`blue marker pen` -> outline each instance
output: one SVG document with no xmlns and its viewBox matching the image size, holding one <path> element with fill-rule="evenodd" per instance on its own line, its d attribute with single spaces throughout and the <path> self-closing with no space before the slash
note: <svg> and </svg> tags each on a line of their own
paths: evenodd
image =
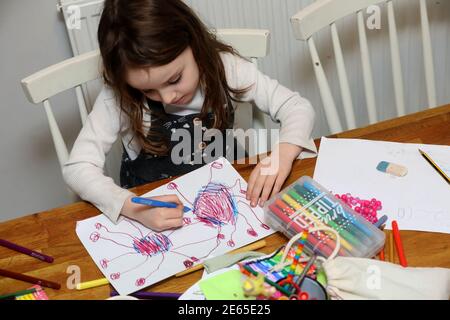
<svg viewBox="0 0 450 320">
<path fill-rule="evenodd" d="M 172 208 L 176 208 L 178 206 L 176 203 L 168 202 L 161 201 L 147 198 L 139 197 L 134 197 L 130 200 L 134 203 L 151 206 L 156 207 Z M 183 212 L 187 212 L 191 210 L 188 206 L 184 206 Z"/>
</svg>

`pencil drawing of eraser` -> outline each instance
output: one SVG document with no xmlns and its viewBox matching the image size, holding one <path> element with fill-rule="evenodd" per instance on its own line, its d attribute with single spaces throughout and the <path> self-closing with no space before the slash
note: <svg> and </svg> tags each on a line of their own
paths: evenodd
<svg viewBox="0 0 450 320">
<path fill-rule="evenodd" d="M 381 161 L 377 166 L 377 170 L 396 176 L 402 177 L 406 175 L 408 172 L 407 168 L 401 165 L 396 164 L 387 162 L 385 161 Z"/>
</svg>

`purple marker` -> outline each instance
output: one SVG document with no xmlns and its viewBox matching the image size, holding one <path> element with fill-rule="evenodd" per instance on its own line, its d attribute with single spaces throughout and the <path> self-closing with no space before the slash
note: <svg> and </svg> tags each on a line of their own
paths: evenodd
<svg viewBox="0 0 450 320">
<path fill-rule="evenodd" d="M 138 291 L 130 294 L 129 295 L 139 299 L 162 300 L 178 300 L 178 299 L 182 294 L 178 293 L 160 292 L 159 292 Z M 119 295 L 118 291 L 112 290 L 110 294 L 111 297 Z"/>
<path fill-rule="evenodd" d="M 51 257 L 38 252 L 32 250 L 13 243 L 3 239 L 0 239 L 0 245 L 10 249 L 13 250 L 23 253 L 38 259 L 49 263 L 52 263 L 54 259 Z"/>
</svg>

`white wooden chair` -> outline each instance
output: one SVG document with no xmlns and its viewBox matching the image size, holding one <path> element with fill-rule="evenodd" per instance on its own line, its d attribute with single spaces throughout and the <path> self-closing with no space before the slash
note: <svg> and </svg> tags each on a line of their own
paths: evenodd
<svg viewBox="0 0 450 320">
<path fill-rule="evenodd" d="M 331 30 L 331 34 L 341 94 L 347 129 L 352 129 L 356 127 L 356 123 L 350 89 L 343 57 L 338 30 L 336 26 L 336 21 L 349 15 L 357 14 L 357 26 L 362 64 L 362 69 L 369 122 L 374 123 L 378 121 L 370 58 L 364 22 L 363 10 L 372 5 L 386 3 L 388 16 L 390 47 L 393 79 L 397 116 L 405 115 L 404 89 L 397 31 L 394 10 L 392 0 L 387 1 L 373 0 L 319 0 L 301 10 L 291 17 L 291 22 L 296 40 L 306 41 L 310 52 L 315 73 L 329 128 L 332 133 L 341 132 L 343 128 L 336 108 L 336 104 L 331 92 L 330 87 L 317 51 L 313 36 L 317 32 L 328 26 Z M 421 21 L 423 49 L 423 59 L 425 70 L 428 104 L 428 108 L 436 107 L 436 94 L 434 68 L 427 10 L 426 0 L 419 0 Z"/>
<path fill-rule="evenodd" d="M 55 147 L 59 163 L 61 167 L 68 160 L 69 152 L 58 125 L 53 114 L 49 99 L 57 94 L 70 89 L 75 89 L 80 114 L 83 125 L 88 114 L 81 86 L 86 83 L 100 77 L 101 65 L 101 59 L 98 49 L 87 53 L 82 54 L 46 68 L 35 73 L 23 79 L 21 82 L 23 89 L 29 101 L 35 104 L 43 104 L 47 117 L 52 137 Z M 218 29 L 217 32 L 218 37 L 235 48 L 241 55 L 252 59 L 253 63 L 257 64 L 257 59 L 261 58 L 267 55 L 269 46 L 269 31 L 256 29 Z M 258 128 L 262 128 L 264 123 L 260 114 L 254 112 L 255 117 L 252 120 L 252 112 L 246 114 L 242 116 L 236 116 L 242 123 L 242 118 L 249 117 L 249 121 L 253 122 L 252 126 Z M 240 108 L 244 112 L 250 108 Z"/>
</svg>

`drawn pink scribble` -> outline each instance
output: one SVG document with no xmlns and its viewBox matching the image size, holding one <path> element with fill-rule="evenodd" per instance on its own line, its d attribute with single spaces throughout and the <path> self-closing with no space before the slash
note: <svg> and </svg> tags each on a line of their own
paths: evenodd
<svg viewBox="0 0 450 320">
<path fill-rule="evenodd" d="M 257 233 L 245 216 L 239 213 L 238 206 L 240 203 L 250 209 L 254 216 L 260 223 L 261 227 L 268 230 L 269 226 L 263 223 L 257 216 L 253 210 L 242 198 L 245 199 L 246 190 L 241 187 L 241 180 L 237 179 L 235 183 L 231 186 L 227 186 L 221 183 L 212 181 L 213 173 L 213 169 L 219 170 L 223 168 L 223 164 L 216 161 L 211 163 L 210 168 L 210 175 L 206 185 L 201 188 L 196 197 L 193 203 L 187 199 L 185 195 L 180 191 L 177 184 L 173 182 L 168 184 L 167 187 L 170 190 L 176 190 L 191 206 L 195 219 L 206 226 L 217 229 L 217 235 L 215 239 L 216 245 L 208 254 L 210 254 L 220 245 L 221 241 L 225 239 L 225 235 L 221 232 L 224 225 L 233 225 L 233 230 L 227 243 L 228 247 L 235 247 L 233 236 L 236 230 L 238 218 L 239 216 L 243 218 L 248 227 L 247 234 L 253 237 L 258 237 Z M 239 194 L 233 194 L 233 188 L 239 185 Z M 189 243 L 183 246 L 194 244 L 199 242 Z M 209 241 L 212 239 L 208 239 L 204 241 Z"/>
<path fill-rule="evenodd" d="M 191 206 L 195 222 L 189 217 L 183 217 L 184 228 L 198 224 L 217 230 L 217 234 L 207 239 L 190 243 L 184 243 L 176 248 L 170 238 L 175 229 L 168 233 L 157 233 L 152 231 L 145 235 L 138 225 L 134 221 L 124 218 L 125 222 L 131 225 L 136 234 L 110 231 L 106 226 L 100 223 L 95 223 L 95 229 L 89 237 L 92 242 L 109 241 L 120 247 L 126 248 L 127 251 L 111 259 L 105 258 L 100 259 L 99 264 L 103 270 L 109 270 L 116 260 L 132 255 L 143 257 L 141 262 L 127 270 L 109 273 L 109 279 L 118 280 L 125 274 L 141 267 L 152 257 L 161 256 L 160 260 L 156 267 L 143 277 L 138 277 L 134 282 L 137 287 L 144 286 L 148 278 L 159 269 L 165 260 L 167 254 L 176 254 L 184 257 L 183 264 L 184 268 L 190 268 L 196 263 L 209 256 L 227 238 L 223 230 L 224 226 L 232 225 L 232 231 L 226 244 L 230 247 L 235 247 L 233 236 L 239 222 L 242 218 L 247 226 L 247 234 L 252 237 L 257 237 L 258 233 L 254 229 L 245 215 L 239 213 L 238 206 L 243 205 L 250 210 L 263 228 L 269 230 L 268 226 L 259 219 L 253 210 L 245 201 L 245 192 L 242 188 L 240 178 L 231 187 L 220 183 L 212 181 L 213 169 L 219 170 L 223 168 L 222 164 L 216 161 L 210 164 L 210 175 L 206 185 L 202 186 L 193 202 L 189 201 L 180 191 L 176 183 L 169 183 L 166 187 L 170 190 L 176 190 Z M 211 241 L 215 242 L 210 250 L 200 257 L 185 254 L 177 250 L 185 247 L 207 243 Z M 238 194 L 234 194 L 232 189 L 239 185 Z"/>
</svg>

